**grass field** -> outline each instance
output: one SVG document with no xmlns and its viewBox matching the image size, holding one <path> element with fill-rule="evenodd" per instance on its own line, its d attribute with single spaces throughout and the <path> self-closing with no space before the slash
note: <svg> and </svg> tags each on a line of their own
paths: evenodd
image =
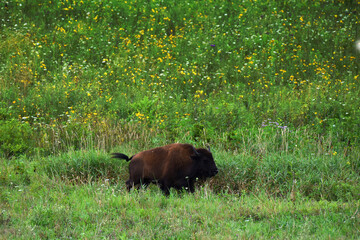
<svg viewBox="0 0 360 240">
<path fill-rule="evenodd" d="M 105 152 L 86 151 L 84 152 L 69 152 L 55 157 L 33 158 L 30 162 L 26 157 L 10 161 L 2 159 L 1 182 L 1 237 L 5 239 L 54 238 L 100 239 L 162 239 L 166 238 L 181 239 L 195 238 L 228 239 L 267 239 L 271 238 L 282 239 L 294 238 L 299 239 L 355 239 L 359 237 L 359 201 L 358 172 L 340 169 L 336 166 L 342 160 L 326 159 L 312 163 L 303 159 L 301 167 L 293 168 L 294 177 L 283 168 L 300 161 L 289 156 L 265 159 L 262 163 L 258 161 L 249 163 L 247 158 L 237 158 L 226 152 L 213 152 L 221 171 L 215 178 L 200 185 L 194 194 L 172 192 L 171 196 L 166 198 L 156 186 L 152 186 L 147 189 L 128 193 L 125 188 L 127 169 L 125 161 L 112 159 Z M 316 167 L 327 172 L 315 171 Z M 328 164 L 318 164 L 326 160 Z M 276 167 L 268 165 L 276 163 Z"/>
<path fill-rule="evenodd" d="M 360 201 L 360 124 L 359 51 L 354 45 L 360 38 L 360 1 L 307 1 L 199 1 L 149 0 L 115 1 L 106 0 L 70 1 L 11 0 L 0 4 L 0 239 L 59 238 L 88 239 L 211 239 L 360 239 L 359 209 Z M 110 152 L 122 152 L 131 155 L 143 150 L 174 142 L 188 142 L 198 147 L 211 146 L 220 174 L 205 182 L 199 183 L 194 194 L 172 192 L 167 199 L 156 186 L 129 193 L 125 191 L 128 163 L 110 158 Z"/>
</svg>

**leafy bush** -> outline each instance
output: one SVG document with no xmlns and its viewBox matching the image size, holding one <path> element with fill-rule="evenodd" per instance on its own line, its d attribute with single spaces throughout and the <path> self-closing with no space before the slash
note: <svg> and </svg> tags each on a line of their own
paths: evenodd
<svg viewBox="0 0 360 240">
<path fill-rule="evenodd" d="M 0 154 L 6 157 L 12 157 L 10 156 L 26 153 L 32 150 L 34 146 L 33 134 L 34 132 L 29 123 L 25 122 L 21 122 L 16 120 L 10 120 L 6 121 L 0 121 Z"/>
</svg>

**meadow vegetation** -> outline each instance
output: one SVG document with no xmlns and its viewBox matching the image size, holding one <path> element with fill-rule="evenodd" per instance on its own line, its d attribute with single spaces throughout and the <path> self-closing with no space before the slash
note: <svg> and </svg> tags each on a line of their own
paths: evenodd
<svg viewBox="0 0 360 240">
<path fill-rule="evenodd" d="M 294 1 L 179 1 L 171 0 L 97 1 L 68 1 L 13 0 L 0 3 L 0 238 L 92 238 L 120 239 L 165 238 L 282 238 L 359 238 L 360 173 L 360 102 L 359 51 L 353 46 L 359 38 L 360 1 Z M 119 151 L 130 155 L 140 151 L 173 142 L 187 142 L 199 147 L 210 145 L 220 172 L 216 177 L 199 185 L 195 195 L 172 193 L 169 198 L 164 197 L 156 187 L 129 193 L 125 191 L 128 162 L 109 158 L 112 151 Z"/>
</svg>

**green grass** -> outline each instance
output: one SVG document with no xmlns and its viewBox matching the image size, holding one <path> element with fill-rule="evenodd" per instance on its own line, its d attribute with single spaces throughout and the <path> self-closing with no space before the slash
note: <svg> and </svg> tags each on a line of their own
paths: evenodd
<svg viewBox="0 0 360 240">
<path fill-rule="evenodd" d="M 311 239 L 316 238 L 359 239 L 360 106 L 359 55 L 353 44 L 359 39 L 360 1 L 232 1 L 108 1 L 39 1 L 13 0 L 0 5 L 0 238 L 11 239 L 46 238 L 107 239 L 178 238 L 270 239 Z M 145 191 L 126 193 L 124 183 L 127 178 L 127 162 L 109 158 L 111 152 L 122 152 L 131 155 L 143 150 L 175 142 L 188 142 L 198 147 L 211 145 L 220 172 L 216 177 L 199 184 L 195 194 L 173 194 L 167 199 L 155 185 Z"/>
<path fill-rule="evenodd" d="M 110 185 L 106 181 L 80 185 L 69 185 L 54 180 L 43 186 L 20 187 L 9 190 L 8 202 L 2 209 L 1 219 L 2 237 L 7 239 L 18 238 L 85 238 L 96 239 L 100 238 L 119 239 L 182 238 L 214 238 L 218 239 L 241 238 L 268 239 L 272 237 L 279 239 L 342 238 L 350 239 L 359 237 L 359 202 L 340 202 L 316 201 L 305 199 L 300 199 L 293 202 L 287 199 L 277 199 L 269 197 L 265 194 L 255 195 L 241 195 L 215 194 L 207 187 L 201 188 L 195 194 L 171 195 L 168 199 L 155 189 L 130 193 L 125 192 L 123 187 L 119 185 Z"/>
<path fill-rule="evenodd" d="M 23 157 L 9 160 L 1 158 L 0 186 L 1 190 L 0 199 L 1 213 L 0 218 L 2 238 L 9 239 L 36 238 L 88 238 L 92 239 L 105 238 L 113 239 L 172 238 L 214 238 L 218 239 L 241 238 L 267 239 L 272 237 L 279 239 L 347 238 L 354 239 L 359 238 L 359 180 L 358 169 L 354 169 L 341 157 L 329 156 L 328 158 L 298 159 L 291 155 L 270 156 L 259 159 L 245 153 L 241 156 L 213 149 L 215 159 L 220 171 L 217 176 L 205 182 L 198 183 L 195 194 L 172 192 L 168 198 L 154 184 L 145 190 L 127 192 L 125 185 L 128 175 L 126 161 L 111 159 L 108 153 L 100 151 L 71 151 L 56 156 L 27 158 Z M 123 152 L 136 151 L 132 146 L 116 149 Z"/>
</svg>

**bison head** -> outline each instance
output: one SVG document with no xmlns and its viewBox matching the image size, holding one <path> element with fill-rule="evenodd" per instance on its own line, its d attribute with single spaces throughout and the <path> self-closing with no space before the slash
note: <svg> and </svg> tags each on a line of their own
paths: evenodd
<svg viewBox="0 0 360 240">
<path fill-rule="evenodd" d="M 191 156 L 194 161 L 196 168 L 196 177 L 203 179 L 215 176 L 218 172 L 218 170 L 214 161 L 212 154 L 209 149 L 200 148 L 196 148 L 194 152 L 194 155 Z"/>
</svg>

